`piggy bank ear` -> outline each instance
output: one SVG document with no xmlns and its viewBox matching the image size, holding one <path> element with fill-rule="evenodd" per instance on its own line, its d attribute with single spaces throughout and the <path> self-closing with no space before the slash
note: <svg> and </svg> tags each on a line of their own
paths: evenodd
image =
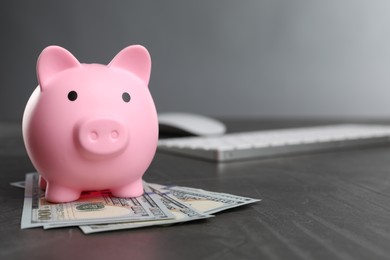
<svg viewBox="0 0 390 260">
<path fill-rule="evenodd" d="M 145 47 L 138 45 L 133 45 L 124 49 L 117 54 L 113 59 L 108 66 L 113 67 L 124 69 L 134 74 L 140 78 L 147 86 L 150 78 L 151 68 L 151 59 L 149 54 Z"/>
<path fill-rule="evenodd" d="M 50 79 L 58 73 L 63 71 L 67 69 L 82 66 L 79 62 L 70 52 L 63 48 L 58 46 L 49 46 L 43 50 L 38 59 L 37 64 L 37 72 L 38 80 L 41 90 L 45 89 Z"/>
</svg>

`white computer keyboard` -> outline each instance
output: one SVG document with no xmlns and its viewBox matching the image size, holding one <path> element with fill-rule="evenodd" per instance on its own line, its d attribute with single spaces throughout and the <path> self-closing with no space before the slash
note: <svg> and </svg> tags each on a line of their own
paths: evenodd
<svg viewBox="0 0 390 260">
<path fill-rule="evenodd" d="M 296 153 L 307 153 L 324 150 L 339 149 L 345 147 L 354 147 L 372 144 L 379 144 L 390 143 L 390 126 L 381 125 L 342 124 L 344 125 L 336 125 L 286 129 L 270 130 L 227 134 L 219 136 L 201 137 L 185 137 L 159 140 L 158 151 L 163 151 L 221 162 L 254 158 L 274 156 Z"/>
</svg>

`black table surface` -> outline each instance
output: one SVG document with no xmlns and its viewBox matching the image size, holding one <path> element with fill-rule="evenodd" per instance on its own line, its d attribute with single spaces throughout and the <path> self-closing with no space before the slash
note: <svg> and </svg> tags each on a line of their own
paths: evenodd
<svg viewBox="0 0 390 260">
<path fill-rule="evenodd" d="M 0 197 L 1 201 L 0 226 L 1 231 L 0 250 L 0 259 L 208 259 L 390 259 L 390 146 L 381 146 L 235 162 L 220 164 L 162 153 L 158 152 L 151 166 L 143 178 L 147 181 L 164 184 L 174 184 L 262 199 L 257 203 L 219 213 L 215 218 L 182 224 L 84 235 L 77 227 L 46 230 L 39 228 L 20 230 L 24 190 L 10 186 L 10 182 L 24 180 L 25 173 L 34 171 L 25 151 L 22 139 L 20 125 L 12 123 L 0 123 Z M 325 124 L 329 122 L 303 121 L 241 120 L 226 120 L 229 132 Z"/>
</svg>

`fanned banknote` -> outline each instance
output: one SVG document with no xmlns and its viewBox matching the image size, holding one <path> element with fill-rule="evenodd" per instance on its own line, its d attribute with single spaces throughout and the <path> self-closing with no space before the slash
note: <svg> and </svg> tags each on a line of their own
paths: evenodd
<svg viewBox="0 0 390 260">
<path fill-rule="evenodd" d="M 25 198 L 21 226 L 22 229 L 42 226 L 46 228 L 69 226 L 77 226 L 85 224 L 115 223 L 141 221 L 161 219 L 172 219 L 176 217 L 158 200 L 156 195 L 146 193 L 142 196 L 135 198 L 117 198 L 112 196 L 110 192 L 106 191 L 98 191 L 84 192 L 81 196 L 79 200 L 67 203 L 50 203 L 45 200 L 44 193 L 40 188 L 38 184 L 38 175 L 33 173 L 26 175 Z"/>
<path fill-rule="evenodd" d="M 200 189 L 191 188 L 187 187 L 175 186 L 165 186 L 157 184 L 148 184 L 153 188 L 160 191 L 160 192 L 169 194 L 170 197 L 176 200 L 191 206 L 201 212 L 208 214 L 214 214 L 221 211 L 233 208 L 260 201 L 259 199 L 255 199 L 223 193 L 212 192 Z"/>
<path fill-rule="evenodd" d="M 148 192 L 152 192 L 160 196 L 161 200 L 172 212 L 176 217 L 176 219 L 126 223 L 81 226 L 80 227 L 85 234 L 125 229 L 129 229 L 157 225 L 165 225 L 200 219 L 213 216 L 210 214 L 236 207 L 259 201 L 258 199 L 255 199 L 223 193 L 212 192 L 200 189 L 176 186 L 167 186 L 156 184 L 147 183 L 145 186 Z"/>
<path fill-rule="evenodd" d="M 80 229 L 86 234 L 118 230 L 127 229 L 131 229 L 159 225 L 166 225 L 184 222 L 202 219 L 206 218 L 213 217 L 212 215 L 202 213 L 185 204 L 175 200 L 170 197 L 166 194 L 159 191 L 153 188 L 146 184 L 145 187 L 145 192 L 151 194 L 157 195 L 159 200 L 168 208 L 175 217 L 174 219 L 166 219 L 147 221 L 134 222 L 124 223 L 102 224 L 98 225 L 90 225 L 80 226 Z"/>
<path fill-rule="evenodd" d="M 43 227 L 47 229 L 69 226 L 78 226 L 85 234 L 126 229 L 131 229 L 159 225 L 166 225 L 209 218 L 215 213 L 232 208 L 256 202 L 261 200 L 224 193 L 213 192 L 194 188 L 178 186 L 168 186 L 144 182 L 145 195 L 135 198 L 121 198 L 113 197 L 109 191 L 95 191 L 83 192 L 79 200 L 67 203 L 50 203 L 45 200 L 43 191 L 38 184 L 38 173 L 31 173 L 26 175 L 26 181 L 12 183 L 11 185 L 19 187 L 25 186 L 25 197 L 22 217 L 21 228 Z"/>
</svg>

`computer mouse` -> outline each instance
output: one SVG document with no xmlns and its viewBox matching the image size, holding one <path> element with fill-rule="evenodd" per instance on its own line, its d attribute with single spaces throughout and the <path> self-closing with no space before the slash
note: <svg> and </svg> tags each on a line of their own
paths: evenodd
<svg viewBox="0 0 390 260">
<path fill-rule="evenodd" d="M 159 130 L 161 138 L 168 137 L 191 136 L 199 136 L 220 135 L 226 133 L 226 126 L 221 122 L 213 118 L 201 115 L 189 113 L 174 112 L 158 113 Z"/>
</svg>

